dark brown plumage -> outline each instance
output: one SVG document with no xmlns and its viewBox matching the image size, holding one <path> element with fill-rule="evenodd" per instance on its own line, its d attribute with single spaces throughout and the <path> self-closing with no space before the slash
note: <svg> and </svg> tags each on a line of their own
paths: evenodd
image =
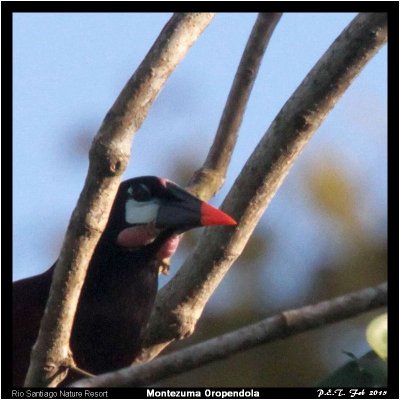
<svg viewBox="0 0 400 400">
<path fill-rule="evenodd" d="M 70 343 L 74 358 L 79 367 L 92 373 L 97 374 L 121 368 L 130 364 L 140 350 L 142 333 L 147 324 L 154 302 L 157 290 L 159 268 L 164 259 L 172 255 L 176 248 L 179 234 L 191 228 L 207 225 L 224 225 L 235 224 L 234 220 L 217 209 L 199 200 L 178 186 L 167 180 L 155 177 L 142 177 L 128 180 L 121 184 L 112 208 L 107 226 L 96 248 L 90 263 L 86 279 L 82 290 L 72 331 Z M 49 270 L 42 274 L 15 282 L 13 288 L 13 386 L 22 386 L 29 365 L 30 351 L 36 339 L 49 292 L 54 265 Z"/>
</svg>

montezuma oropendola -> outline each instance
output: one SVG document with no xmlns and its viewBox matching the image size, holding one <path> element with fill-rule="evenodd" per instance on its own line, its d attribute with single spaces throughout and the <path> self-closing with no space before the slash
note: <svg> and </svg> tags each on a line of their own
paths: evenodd
<svg viewBox="0 0 400 400">
<path fill-rule="evenodd" d="M 124 181 L 120 186 L 113 204 L 108 222 L 91 259 L 80 297 L 71 336 L 70 346 L 77 366 L 94 374 L 98 374 L 128 366 L 139 352 L 141 345 L 141 335 L 148 322 L 157 291 L 159 270 L 165 260 L 175 252 L 179 241 L 179 234 L 192 228 L 210 225 L 232 225 L 237 224 L 231 217 L 210 205 L 201 201 L 171 181 L 153 176 L 145 176 Z M 29 364 L 31 349 L 36 340 L 48 296 L 55 263 L 48 271 L 36 276 L 17 281 L 13 285 L 13 386 L 22 386 Z"/>
</svg>

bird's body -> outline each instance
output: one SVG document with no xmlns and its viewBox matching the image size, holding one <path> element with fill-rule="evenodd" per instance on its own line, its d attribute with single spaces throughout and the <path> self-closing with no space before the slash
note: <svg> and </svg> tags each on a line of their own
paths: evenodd
<svg viewBox="0 0 400 400">
<path fill-rule="evenodd" d="M 164 259 L 172 255 L 176 248 L 179 234 L 188 229 L 198 226 L 216 224 L 233 224 L 234 222 L 229 216 L 199 200 L 169 181 L 154 177 L 143 177 L 129 180 L 122 183 L 115 200 L 106 229 L 98 243 L 89 265 L 88 271 L 81 293 L 71 335 L 70 345 L 74 359 L 78 367 L 94 374 L 102 373 L 129 365 L 140 350 L 142 333 L 148 322 L 157 291 L 159 269 Z M 13 386 L 22 386 L 29 365 L 30 351 L 37 337 L 41 319 L 45 308 L 50 288 L 54 266 L 41 275 L 15 282 L 13 288 Z"/>
<path fill-rule="evenodd" d="M 34 277 L 24 279 L 13 283 L 13 289 L 12 293 L 13 297 L 13 330 L 12 334 L 13 354 L 13 361 L 12 365 L 13 375 L 13 385 L 17 387 L 22 387 L 28 368 L 31 349 L 37 337 L 41 320 L 46 304 L 50 287 L 53 267 L 44 273 Z"/>
</svg>

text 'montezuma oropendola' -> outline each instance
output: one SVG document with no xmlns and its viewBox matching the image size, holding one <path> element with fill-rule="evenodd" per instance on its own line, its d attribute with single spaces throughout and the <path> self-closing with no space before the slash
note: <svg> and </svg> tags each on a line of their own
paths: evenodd
<svg viewBox="0 0 400 400">
<path fill-rule="evenodd" d="M 108 223 L 98 243 L 90 262 L 85 282 L 82 289 L 72 331 L 70 344 L 74 359 L 78 367 L 94 374 L 98 374 L 128 366 L 139 352 L 141 345 L 141 335 L 148 322 L 157 291 L 159 269 L 165 260 L 175 252 L 179 241 L 179 234 L 192 228 L 210 225 L 232 225 L 237 224 L 230 216 L 200 200 L 169 180 L 150 176 L 129 179 L 121 184 L 112 207 Z M 49 292 L 54 266 L 40 275 L 18 281 L 13 284 L 13 386 L 22 386 L 28 369 L 31 349 L 36 340 Z"/>
</svg>

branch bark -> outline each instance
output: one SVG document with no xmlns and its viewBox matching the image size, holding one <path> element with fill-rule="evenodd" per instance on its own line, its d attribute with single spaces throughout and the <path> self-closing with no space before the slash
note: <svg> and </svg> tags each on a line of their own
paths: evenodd
<svg viewBox="0 0 400 400">
<path fill-rule="evenodd" d="M 203 166 L 195 172 L 187 188 L 190 191 L 195 195 L 205 201 L 213 197 L 223 184 L 235 145 L 248 101 L 264 54 L 274 30 L 281 17 L 282 13 L 260 13 L 258 16 L 250 35 L 241 59 L 229 94 L 224 109 L 218 129 L 212 145 Z"/>
<path fill-rule="evenodd" d="M 237 330 L 158 358 L 146 364 L 136 365 L 117 371 L 74 382 L 73 387 L 108 387 L 141 386 L 151 384 L 170 376 L 196 368 L 214 361 L 226 358 L 238 352 L 250 349 L 254 347 L 301 333 L 313 329 L 356 316 L 360 314 L 387 305 L 387 283 L 351 293 L 312 305 L 290 310 Z"/>
<path fill-rule="evenodd" d="M 98 240 L 106 224 L 111 206 L 120 182 L 120 177 L 125 169 L 130 157 L 131 140 L 134 134 L 140 127 L 147 114 L 148 110 L 177 64 L 181 61 L 188 50 L 212 19 L 213 13 L 181 13 L 173 16 L 163 29 L 156 41 L 135 73 L 129 80 L 106 116 L 92 144 L 89 157 L 90 161 L 88 173 L 83 190 L 71 218 L 54 274 L 47 306 L 41 324 L 40 331 L 32 352 L 31 362 L 24 386 L 55 386 L 64 378 L 65 372 L 60 369 L 60 365 L 68 365 L 72 363 L 69 347 L 70 334 L 81 288 L 85 277 L 88 264 Z"/>
<path fill-rule="evenodd" d="M 159 292 L 141 353 L 136 361 L 145 362 L 155 357 L 171 342 L 191 335 L 206 303 L 232 264 L 241 253 L 262 214 L 281 184 L 295 160 L 329 112 L 361 70 L 383 45 L 387 39 L 387 15 L 383 13 L 369 13 L 358 15 L 338 37 L 306 77 L 281 110 L 245 165 L 221 208 L 239 222 L 235 228 L 219 227 L 206 229 L 194 252 L 185 262 L 174 278 L 165 286 Z"/>
</svg>

